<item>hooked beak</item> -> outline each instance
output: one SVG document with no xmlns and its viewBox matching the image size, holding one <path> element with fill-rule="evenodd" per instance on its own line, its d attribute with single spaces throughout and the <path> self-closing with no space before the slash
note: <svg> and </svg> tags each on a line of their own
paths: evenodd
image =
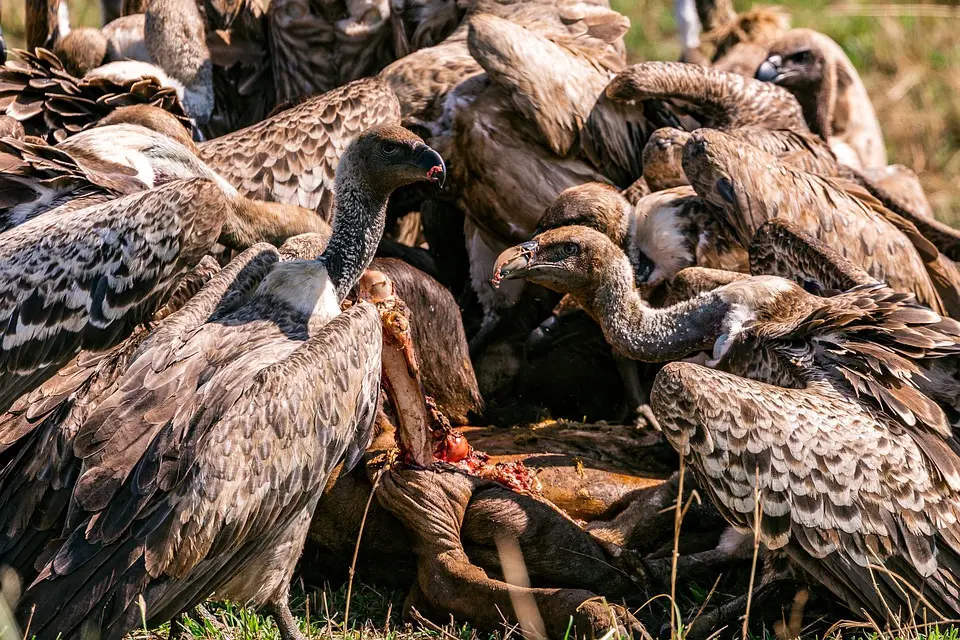
<svg viewBox="0 0 960 640">
<path fill-rule="evenodd" d="M 442 158 L 437 152 L 427 145 L 423 145 L 416 157 L 413 164 L 424 171 L 426 179 L 432 182 L 436 182 L 441 188 L 444 186 L 446 175 L 446 169 L 445 164 Z"/>
<path fill-rule="evenodd" d="M 775 82 L 781 77 L 782 59 L 780 55 L 771 55 L 759 67 L 755 75 L 756 80 L 768 82 Z"/>
<path fill-rule="evenodd" d="M 534 261 L 538 245 L 538 241 L 528 241 L 507 249 L 499 255 L 495 264 L 493 277 L 491 283 L 496 289 L 502 280 L 521 277 L 525 274 L 530 265 Z"/>
</svg>

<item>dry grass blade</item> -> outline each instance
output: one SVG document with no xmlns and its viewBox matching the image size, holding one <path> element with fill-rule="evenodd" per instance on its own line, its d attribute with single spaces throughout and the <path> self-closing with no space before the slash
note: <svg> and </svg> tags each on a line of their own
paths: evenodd
<svg viewBox="0 0 960 640">
<path fill-rule="evenodd" d="M 346 601 L 344 613 L 343 630 L 346 634 L 348 627 L 349 615 L 355 569 L 359 553 L 360 544 L 371 504 L 374 498 L 381 479 L 387 468 L 379 470 L 375 477 L 370 494 L 367 500 L 362 518 L 348 575 L 348 584 Z"/>
<path fill-rule="evenodd" d="M 523 555 L 517 539 L 511 536 L 497 535 L 495 541 L 504 577 L 506 583 L 519 589 L 510 588 L 509 593 L 512 604 L 523 635 L 527 638 L 547 638 L 546 629 L 534 598 L 529 591 L 530 581 Z"/>
<path fill-rule="evenodd" d="M 755 469 L 755 485 L 754 498 L 755 502 L 754 511 L 753 548 L 753 554 L 751 566 L 746 605 L 742 629 L 742 636 L 743 640 L 748 640 L 748 630 L 750 613 L 755 582 L 756 570 L 758 559 L 760 543 L 760 524 L 762 515 L 761 504 L 761 495 L 759 487 L 759 468 Z"/>
</svg>

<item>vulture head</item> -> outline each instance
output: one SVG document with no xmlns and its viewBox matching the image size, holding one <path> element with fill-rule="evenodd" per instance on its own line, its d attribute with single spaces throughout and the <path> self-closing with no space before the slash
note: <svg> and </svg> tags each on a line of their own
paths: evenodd
<svg viewBox="0 0 960 640">
<path fill-rule="evenodd" d="M 623 246 L 626 240 L 626 223 L 629 218 L 633 208 L 615 187 L 602 183 L 593 182 L 564 189 L 546 210 L 539 222 L 534 235 L 538 235 L 548 230 L 561 227 L 578 226 L 588 227 L 597 230 L 613 240 L 618 245 Z"/>
<path fill-rule="evenodd" d="M 812 131 L 826 138 L 832 135 L 832 120 L 838 77 L 838 68 L 835 49 L 840 49 L 833 41 L 818 32 L 807 29 L 794 29 L 785 34 L 771 45 L 766 59 L 756 71 L 756 79 L 776 84 L 795 94 L 803 109 L 805 118 Z"/>
<path fill-rule="evenodd" d="M 628 289 L 633 286 L 632 269 L 624 253 L 605 235 L 596 230 L 580 226 L 569 226 L 546 231 L 532 240 L 510 248 L 501 253 L 495 264 L 493 280 L 495 285 L 506 279 L 521 278 L 564 294 L 569 293 L 576 297 L 599 289 L 611 274 L 617 282 L 623 282 Z"/>
<path fill-rule="evenodd" d="M 83 77 L 86 73 L 103 64 L 107 55 L 108 43 L 107 39 L 99 29 L 88 27 L 80 27 L 73 29 L 65 36 L 57 41 L 54 46 L 53 52 L 62 62 L 66 71 L 77 78 Z"/>
<path fill-rule="evenodd" d="M 168 111 L 151 105 L 142 104 L 119 107 L 97 122 L 95 127 L 122 124 L 129 124 L 138 125 L 164 135 L 178 142 L 197 154 L 198 150 L 189 132 L 179 118 Z"/>
<path fill-rule="evenodd" d="M 822 83 L 827 63 L 825 51 L 816 45 L 815 39 L 810 36 L 814 32 L 804 29 L 797 29 L 790 32 L 775 42 L 769 50 L 768 55 L 757 71 L 756 78 L 762 81 L 773 82 L 789 89 L 809 89 Z"/>
<path fill-rule="evenodd" d="M 689 184 L 682 168 L 682 154 L 684 146 L 690 136 L 688 132 L 668 127 L 656 130 L 649 139 L 643 150 L 642 158 L 644 177 L 652 192 L 658 191 Z"/>
<path fill-rule="evenodd" d="M 446 167 L 440 155 L 426 144 L 419 136 L 398 125 L 382 125 L 368 129 L 357 137 L 342 157 L 336 175 L 337 182 L 344 180 L 354 181 L 358 188 L 370 189 L 385 200 L 397 188 L 422 180 L 437 182 L 442 188 L 446 175 Z"/>
<path fill-rule="evenodd" d="M 775 161 L 773 157 L 738 140 L 719 131 L 708 129 L 700 129 L 693 132 L 684 147 L 682 157 L 682 165 L 685 173 L 698 194 L 711 204 L 722 209 L 732 205 L 736 207 L 738 195 L 735 184 L 760 184 L 764 181 L 748 179 L 750 175 L 768 173 L 769 167 L 762 162 L 766 158 Z"/>
</svg>

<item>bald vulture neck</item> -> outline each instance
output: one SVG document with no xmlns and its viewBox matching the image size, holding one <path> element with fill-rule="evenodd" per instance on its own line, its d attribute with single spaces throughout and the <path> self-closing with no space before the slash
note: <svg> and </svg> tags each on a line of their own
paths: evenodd
<svg viewBox="0 0 960 640">
<path fill-rule="evenodd" d="M 625 258 L 619 260 L 615 268 L 607 269 L 602 282 L 592 299 L 580 301 L 600 325 L 608 342 L 623 355 L 632 359 L 648 362 L 661 362 L 682 358 L 699 351 L 712 349 L 715 342 L 724 331 L 723 324 L 730 307 L 716 292 L 709 292 L 668 308 L 659 309 L 650 307 L 642 300 L 633 283 L 633 275 L 629 262 Z"/>
<path fill-rule="evenodd" d="M 384 231 L 388 196 L 381 196 L 356 175 L 342 176 L 353 173 L 342 162 L 337 172 L 333 216 L 333 232 L 325 250 L 318 259 L 324 264 L 337 293 L 339 301 L 343 300 L 372 261 Z"/>
</svg>

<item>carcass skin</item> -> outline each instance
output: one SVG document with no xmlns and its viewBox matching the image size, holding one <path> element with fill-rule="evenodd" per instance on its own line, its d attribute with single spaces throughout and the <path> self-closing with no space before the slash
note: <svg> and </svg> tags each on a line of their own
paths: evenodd
<svg viewBox="0 0 960 640">
<path fill-rule="evenodd" d="M 367 464 L 330 482 L 319 504 L 302 566 L 329 576 L 345 558 L 352 557 L 371 489 L 376 495 L 363 526 L 357 572 L 363 581 L 410 589 L 404 613 L 409 620 L 422 616 L 446 622 L 449 615 L 483 630 L 501 629 L 504 619 L 516 624 L 511 594 L 533 598 L 549 637 L 562 636 L 572 616 L 579 635 L 601 634 L 615 624 L 628 633 L 645 634 L 642 625 L 625 610 L 614 605 L 617 623 L 610 621 L 610 609 L 595 598 L 598 594 L 614 601 L 645 598 L 646 575 L 628 553 L 624 564 L 609 553 L 620 542 L 639 541 L 640 553 L 653 551 L 672 538 L 672 513 L 655 515 L 675 497 L 672 483 L 665 482 L 675 465 L 654 459 L 638 436 L 617 427 L 549 423 L 522 430 L 467 428 L 462 431 L 476 444 L 504 454 L 488 457 L 473 450 L 459 451 L 450 445 L 450 429 L 420 392 L 415 359 L 403 318 L 403 307 L 383 274 L 367 272 L 360 284 L 360 297 L 376 303 L 384 323 L 384 379 L 397 428 L 382 413 L 377 436 L 366 455 Z M 533 587 L 514 587 L 497 578 L 503 575 L 497 537 L 513 538 L 520 547 Z M 572 517 L 597 520 L 597 536 L 592 535 Z M 543 469 L 534 477 L 534 465 Z"/>
</svg>

